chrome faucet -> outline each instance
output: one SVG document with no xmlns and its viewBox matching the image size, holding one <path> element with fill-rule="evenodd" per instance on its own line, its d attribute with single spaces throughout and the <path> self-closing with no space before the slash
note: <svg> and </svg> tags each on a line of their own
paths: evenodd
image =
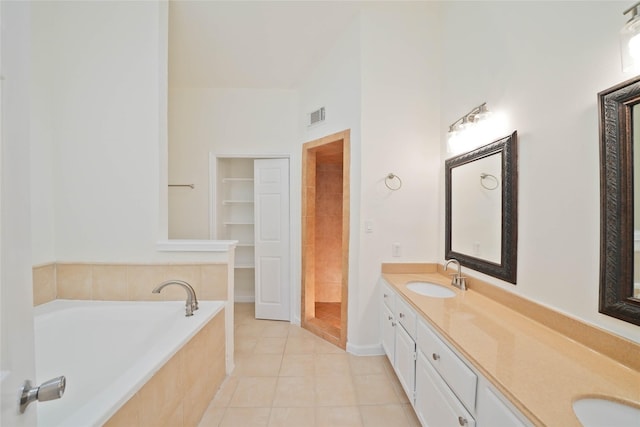
<svg viewBox="0 0 640 427">
<path fill-rule="evenodd" d="M 192 316 L 194 311 L 199 309 L 198 303 L 195 291 L 191 285 L 184 281 L 178 280 L 170 280 L 162 283 L 156 286 L 151 292 L 159 294 L 161 290 L 165 287 L 169 285 L 177 285 L 182 287 L 187 293 L 187 297 L 185 306 L 186 310 L 186 317 Z"/>
<path fill-rule="evenodd" d="M 459 261 L 453 258 L 445 262 L 444 270 L 446 271 L 449 264 L 453 262 L 453 263 L 457 264 L 458 270 L 457 274 L 452 274 L 452 280 L 451 284 L 456 287 L 462 290 L 467 290 L 466 278 L 462 276 L 461 270 L 461 266 Z"/>
</svg>

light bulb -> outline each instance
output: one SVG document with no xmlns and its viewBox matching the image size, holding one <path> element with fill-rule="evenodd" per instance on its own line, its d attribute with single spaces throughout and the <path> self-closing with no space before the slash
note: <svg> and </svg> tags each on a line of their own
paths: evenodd
<svg viewBox="0 0 640 427">
<path fill-rule="evenodd" d="M 636 63 L 637 64 L 640 59 L 640 34 L 636 34 L 629 39 L 628 44 L 628 51 L 631 58 L 633 58 Z"/>
<path fill-rule="evenodd" d="M 620 31 L 620 43 L 622 66 L 623 72 L 635 72 L 640 69 L 640 17 L 638 14 L 638 9 L 640 2 L 625 11 L 624 14 L 631 12 L 632 14 L 631 18 Z"/>
</svg>

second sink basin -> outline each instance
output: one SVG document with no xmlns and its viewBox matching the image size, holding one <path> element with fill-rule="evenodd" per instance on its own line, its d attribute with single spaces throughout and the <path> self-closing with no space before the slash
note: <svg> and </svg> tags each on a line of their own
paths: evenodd
<svg viewBox="0 0 640 427">
<path fill-rule="evenodd" d="M 573 404 L 574 411 L 581 423 L 586 427 L 619 426 L 640 426 L 640 409 L 609 400 L 597 398 L 586 398 L 575 401 Z"/>
<path fill-rule="evenodd" d="M 420 294 L 420 295 L 437 298 L 450 298 L 455 296 L 457 294 L 452 290 L 445 287 L 445 286 L 433 283 L 420 281 L 415 281 L 407 283 L 407 288 L 413 292 Z"/>
</svg>

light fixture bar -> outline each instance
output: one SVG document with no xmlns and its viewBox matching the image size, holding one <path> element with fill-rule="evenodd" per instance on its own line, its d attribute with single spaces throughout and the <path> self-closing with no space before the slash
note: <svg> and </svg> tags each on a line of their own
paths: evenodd
<svg viewBox="0 0 640 427">
<path fill-rule="evenodd" d="M 483 113 L 487 113 L 488 109 L 486 105 L 488 103 L 484 102 L 476 107 L 466 114 L 462 116 L 451 124 L 449 127 L 449 132 L 455 131 L 456 126 L 460 123 L 469 123 L 467 122 L 473 123 L 476 115 Z M 640 2 L 637 4 L 640 5 Z"/>
</svg>

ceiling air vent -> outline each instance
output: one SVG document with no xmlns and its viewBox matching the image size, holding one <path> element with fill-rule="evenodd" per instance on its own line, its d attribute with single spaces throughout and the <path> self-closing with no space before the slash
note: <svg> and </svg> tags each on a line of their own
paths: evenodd
<svg viewBox="0 0 640 427">
<path fill-rule="evenodd" d="M 309 126 L 319 123 L 325 120 L 325 109 L 326 108 L 322 107 L 319 109 L 314 111 L 309 114 Z"/>
</svg>

